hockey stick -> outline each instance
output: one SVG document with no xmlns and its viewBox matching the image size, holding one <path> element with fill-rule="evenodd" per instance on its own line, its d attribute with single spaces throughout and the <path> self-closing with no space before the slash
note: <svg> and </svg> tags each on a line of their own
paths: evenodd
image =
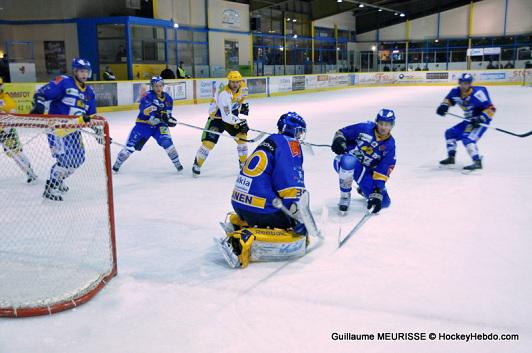
<svg viewBox="0 0 532 353">
<path fill-rule="evenodd" d="M 101 135 L 98 134 L 92 131 L 87 130 L 83 129 L 80 129 L 81 131 L 82 132 L 92 136 L 96 138 L 105 138 L 105 134 Z M 121 147 L 123 148 L 127 148 L 127 146 L 118 142 L 116 142 L 109 136 L 110 143 Z"/>
<path fill-rule="evenodd" d="M 219 132 L 210 130 L 193 125 L 178 121 L 177 123 L 184 126 L 203 131 L 209 133 L 215 134 L 220 136 L 223 137 L 232 139 L 236 141 L 242 141 L 252 143 L 256 142 L 261 139 L 264 135 L 263 133 L 260 134 L 256 137 L 252 139 L 244 139 L 223 134 L 223 132 Z"/>
<path fill-rule="evenodd" d="M 272 206 L 280 210 L 288 216 L 293 219 L 304 224 L 308 229 L 307 230 L 310 235 L 323 239 L 323 237 L 320 232 L 315 225 L 315 222 L 312 215 L 309 209 L 310 217 L 309 222 L 302 222 L 302 219 L 296 216 L 298 212 L 302 212 L 299 209 L 294 213 L 287 209 L 284 205 L 281 198 L 276 198 L 272 200 Z M 298 206 L 300 209 L 299 205 Z"/>
<path fill-rule="evenodd" d="M 479 125 L 490 129 L 493 129 L 500 132 L 514 136 L 522 138 L 532 135 L 532 131 L 530 131 L 526 133 L 520 134 L 516 133 L 506 130 L 495 127 L 489 126 L 488 124 L 480 123 L 479 124 Z M 471 120 L 459 115 L 447 112 L 446 115 L 448 115 L 467 121 L 471 121 Z"/>
<path fill-rule="evenodd" d="M 370 217 L 374 215 L 373 211 L 373 207 L 366 212 L 366 213 L 354 227 L 347 235 L 347 236 L 342 239 L 341 238 L 341 232 L 339 233 L 338 242 L 338 248 L 342 247 L 347 241 L 347 240 L 357 232 L 370 218 Z"/>
<path fill-rule="evenodd" d="M 301 144 L 306 145 L 313 147 L 326 147 L 330 148 L 331 146 L 332 145 L 322 144 L 318 144 L 312 143 L 305 141 L 300 141 Z M 273 133 L 266 132 L 261 130 L 253 129 L 250 128 L 250 131 L 252 131 L 265 134 L 266 135 L 270 135 Z"/>
</svg>

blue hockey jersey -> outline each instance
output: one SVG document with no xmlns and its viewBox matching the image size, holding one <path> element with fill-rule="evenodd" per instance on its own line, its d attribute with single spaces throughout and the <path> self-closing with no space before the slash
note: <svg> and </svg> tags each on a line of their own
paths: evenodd
<svg viewBox="0 0 532 353">
<path fill-rule="evenodd" d="M 238 177 L 232 195 L 232 202 L 233 208 L 258 213 L 267 214 L 279 211 L 272 206 L 272 200 L 278 197 L 282 199 L 285 206 L 290 208 L 290 204 L 298 200 L 301 194 L 305 190 L 303 165 L 303 155 L 299 141 L 290 137 L 280 134 L 272 134 L 259 145 L 247 160 Z"/>
<path fill-rule="evenodd" d="M 150 89 L 144 96 L 141 100 L 139 106 L 139 113 L 136 122 L 139 123 L 151 124 L 149 120 L 152 117 L 158 112 L 166 111 L 170 116 L 173 108 L 173 100 L 170 95 L 164 92 L 162 97 L 155 95 L 157 94 Z"/>
<path fill-rule="evenodd" d="M 48 114 L 53 115 L 94 115 L 96 112 L 96 102 L 95 95 L 91 87 L 86 84 L 83 88 L 74 78 L 67 76 L 58 76 L 55 80 L 50 82 L 39 89 L 36 94 L 43 96 L 46 101 L 51 101 L 49 107 Z"/>
<path fill-rule="evenodd" d="M 381 138 L 376 134 L 376 122 L 359 123 L 345 127 L 339 130 L 345 138 L 348 152 L 356 157 L 363 166 L 370 168 L 373 172 L 372 176 L 374 181 L 374 187 L 383 188 L 385 183 L 388 179 L 396 163 L 395 150 L 395 139 L 390 135 Z"/>
<path fill-rule="evenodd" d="M 58 76 L 55 80 L 50 82 L 39 89 L 35 94 L 42 96 L 47 101 L 51 101 L 48 111 L 48 115 L 87 115 L 91 116 L 96 114 L 96 100 L 94 92 L 90 86 L 86 85 L 83 88 L 80 83 L 70 76 Z M 61 136 L 65 136 L 77 130 L 70 129 L 60 129 L 56 131 L 56 135 Z"/>
<path fill-rule="evenodd" d="M 492 103 L 490 97 L 486 88 L 482 86 L 472 86 L 463 96 L 459 87 L 454 88 L 446 95 L 444 102 L 452 106 L 457 105 L 464 111 L 464 117 L 469 118 L 476 116 L 484 116 L 487 124 L 491 123 L 491 119 L 495 112 L 495 108 Z"/>
</svg>

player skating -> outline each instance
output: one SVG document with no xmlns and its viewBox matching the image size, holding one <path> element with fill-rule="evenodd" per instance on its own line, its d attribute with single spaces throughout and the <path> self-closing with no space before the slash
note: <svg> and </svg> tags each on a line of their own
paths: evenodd
<svg viewBox="0 0 532 353">
<path fill-rule="evenodd" d="M 347 126 L 337 131 L 333 140 L 332 149 L 337 155 L 334 161 L 334 168 L 338 172 L 341 195 L 339 203 L 339 208 L 341 212 L 347 211 L 351 201 L 351 193 L 353 180 L 357 183 L 358 187 L 357 191 L 367 200 L 367 208 L 376 213 L 390 205 L 391 201 L 385 185 L 396 163 L 395 152 L 395 139 L 390 135 L 396 119 L 394 112 L 388 109 L 382 109 L 377 115 L 375 122 L 365 122 Z"/>
<path fill-rule="evenodd" d="M 36 175 L 31 166 L 28 158 L 22 149 L 17 130 L 15 128 L 3 129 L 0 126 L 0 144 L 8 157 L 12 158 L 19 167 L 27 176 L 27 183 L 31 183 L 36 180 Z M 8 93 L 4 91 L 3 82 L 2 78 L 0 76 L 0 113 L 9 113 L 13 114 L 16 113 L 16 104 L 12 97 Z"/>
<path fill-rule="evenodd" d="M 134 151 L 141 151 L 147 141 L 152 137 L 156 140 L 159 145 L 163 148 L 179 173 L 183 168 L 180 162 L 178 153 L 174 145 L 170 134 L 169 127 L 176 126 L 177 122 L 172 116 L 173 100 L 168 94 L 164 92 L 164 80 L 159 76 L 153 76 L 150 82 L 151 88 L 140 101 L 139 112 L 135 125 L 130 133 L 125 147 L 119 153 L 113 167 L 114 172 L 118 172 L 123 163 L 129 158 Z"/>
<path fill-rule="evenodd" d="M 306 124 L 303 118 L 296 113 L 290 112 L 281 116 L 277 124 L 279 133 L 271 135 L 260 144 L 246 161 L 236 182 L 232 195 L 232 205 L 236 213 L 230 214 L 229 221 L 226 225 L 227 237 L 216 241 L 230 267 L 246 267 L 250 261 L 279 261 L 304 256 L 308 242 L 304 215 L 308 216 L 308 194 L 305 190 L 303 166 L 303 157 L 300 142 L 306 132 Z"/>
<path fill-rule="evenodd" d="M 462 168 L 467 171 L 482 169 L 482 158 L 479 154 L 477 143 L 486 131 L 487 127 L 479 124 L 490 124 L 490 123 L 495 112 L 495 108 L 492 103 L 486 88 L 482 86 L 472 86 L 473 79 L 472 75 L 468 73 L 463 73 L 458 80 L 459 86 L 452 89 L 447 95 L 437 110 L 438 115 L 445 116 L 450 106 L 458 105 L 464 112 L 464 116 L 467 120 L 460 123 L 446 130 L 445 135 L 447 146 L 448 157 L 440 162 L 441 165 L 451 165 L 455 164 L 457 141 L 461 141 L 472 159 L 474 163 Z"/>
<path fill-rule="evenodd" d="M 249 104 L 244 102 L 247 96 L 248 90 L 239 71 L 230 71 L 227 76 L 228 81 L 227 85 L 221 85 L 217 89 L 209 107 L 209 117 L 204 129 L 220 133 L 226 132 L 236 138 L 238 155 L 240 167 L 243 165 L 247 158 L 248 150 L 246 142 L 248 129 L 247 120 L 241 116 L 247 117 L 249 110 Z M 202 143 L 196 154 L 192 170 L 194 176 L 200 175 L 203 164 L 219 139 L 219 134 L 204 132 L 201 139 Z"/>
<path fill-rule="evenodd" d="M 87 60 L 76 58 L 72 60 L 72 76 L 60 76 L 39 89 L 34 96 L 34 105 L 31 114 L 45 114 L 45 101 L 50 101 L 48 115 L 72 115 L 79 116 L 78 124 L 89 123 L 96 113 L 96 104 L 95 95 L 92 89 L 86 82 L 92 75 L 91 66 Z M 52 156 L 56 159 L 56 163 L 52 166 L 49 179 L 47 179 L 43 197 L 56 201 L 63 201 L 62 194 L 68 191 L 68 187 L 64 184 L 64 180 L 73 174 L 85 161 L 85 151 L 82 140 L 80 129 L 56 129 L 54 133 L 48 133 L 48 142 L 52 152 Z M 98 135 L 103 135 L 103 129 L 96 127 L 94 129 Z"/>
</svg>

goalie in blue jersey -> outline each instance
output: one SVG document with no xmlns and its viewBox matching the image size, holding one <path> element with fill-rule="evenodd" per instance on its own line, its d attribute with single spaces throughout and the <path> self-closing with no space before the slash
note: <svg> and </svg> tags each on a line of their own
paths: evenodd
<svg viewBox="0 0 532 353">
<path fill-rule="evenodd" d="M 458 105 L 464 112 L 464 116 L 467 120 L 463 121 L 445 131 L 445 135 L 447 146 L 448 157 L 440 162 L 441 165 L 451 165 L 455 164 L 455 160 L 457 145 L 457 141 L 461 141 L 472 159 L 474 163 L 463 168 L 467 171 L 482 169 L 482 158 L 479 153 L 477 143 L 487 130 L 485 125 L 489 125 L 495 112 L 495 108 L 485 87 L 472 85 L 473 79 L 472 75 L 468 73 L 463 73 L 458 80 L 459 86 L 452 89 L 438 108 L 436 112 L 438 115 L 445 116 L 450 106 Z"/>
<path fill-rule="evenodd" d="M 382 109 L 377 115 L 375 122 L 370 121 L 347 126 L 339 130 L 335 134 L 332 145 L 332 149 L 337 155 L 334 161 L 334 167 L 339 175 L 339 182 L 341 194 L 339 205 L 339 209 L 342 213 L 348 210 L 351 200 L 351 193 L 353 181 L 358 185 L 357 192 L 367 199 L 367 208 L 376 213 L 390 205 L 391 201 L 385 185 L 396 163 L 395 150 L 395 141 L 390 132 L 395 124 L 395 113 L 388 109 Z"/>
<path fill-rule="evenodd" d="M 230 213 L 229 222 L 225 224 L 227 235 L 224 239 L 215 239 L 230 267 L 246 267 L 250 261 L 278 261 L 304 256 L 308 244 L 307 231 L 304 221 L 299 221 L 298 212 L 307 214 L 308 204 L 302 204 L 300 198 L 308 200 L 304 182 L 303 159 L 301 143 L 306 131 L 306 124 L 303 118 L 296 113 L 290 112 L 280 116 L 277 124 L 278 132 L 265 139 L 246 160 L 236 181 L 231 200 L 235 213 Z"/>
<path fill-rule="evenodd" d="M 178 121 L 172 116 L 173 100 L 170 95 L 164 92 L 164 80 L 159 76 L 153 76 L 150 81 L 151 89 L 142 97 L 139 107 L 139 113 L 135 125 L 130 133 L 125 147 L 119 153 L 113 167 L 113 172 L 118 172 L 123 163 L 129 158 L 134 151 L 141 151 L 148 140 L 153 137 L 157 142 L 166 152 L 178 172 L 182 172 L 183 168 L 180 162 L 178 153 L 174 145 L 170 134 L 169 127 L 175 127 Z"/>
</svg>

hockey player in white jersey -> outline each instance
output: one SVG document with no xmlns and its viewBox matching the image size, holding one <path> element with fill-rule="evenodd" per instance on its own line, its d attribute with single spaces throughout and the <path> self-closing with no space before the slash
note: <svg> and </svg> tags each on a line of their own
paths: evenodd
<svg viewBox="0 0 532 353">
<path fill-rule="evenodd" d="M 201 138 L 202 144 L 197 152 L 192 169 L 193 175 L 196 177 L 200 175 L 202 167 L 210 152 L 218 141 L 220 134 L 225 131 L 235 138 L 237 143 L 237 147 L 240 169 L 247 159 L 248 151 L 246 140 L 249 129 L 246 118 L 249 112 L 249 104 L 244 102 L 248 94 L 248 90 L 239 71 L 230 71 L 227 76 L 228 81 L 227 85 L 220 85 L 211 101 L 209 108 L 209 117 L 205 127 L 206 130 L 214 131 L 214 134 L 207 131 L 203 133 Z"/>
</svg>

